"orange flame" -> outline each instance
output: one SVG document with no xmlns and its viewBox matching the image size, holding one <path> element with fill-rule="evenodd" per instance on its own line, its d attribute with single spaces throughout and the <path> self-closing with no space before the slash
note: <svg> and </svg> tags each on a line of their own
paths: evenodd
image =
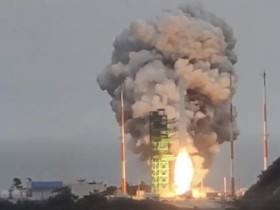
<svg viewBox="0 0 280 210">
<path fill-rule="evenodd" d="M 175 166 L 175 189 L 176 195 L 181 195 L 189 191 L 191 187 L 191 183 L 193 178 L 193 175 L 194 171 L 192 161 L 188 153 L 186 148 L 182 148 L 179 152 L 176 159 Z"/>
</svg>

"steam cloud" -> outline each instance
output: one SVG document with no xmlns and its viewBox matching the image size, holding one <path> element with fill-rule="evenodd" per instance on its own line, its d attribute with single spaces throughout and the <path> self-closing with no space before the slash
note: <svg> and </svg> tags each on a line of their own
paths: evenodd
<svg viewBox="0 0 280 210">
<path fill-rule="evenodd" d="M 176 154 L 176 142 L 178 135 L 180 112 L 179 78 L 182 82 L 184 90 L 186 125 L 186 130 L 192 143 L 187 146 L 195 167 L 195 178 L 193 185 L 197 185 L 207 173 L 212 163 L 214 155 L 219 151 L 219 144 L 230 140 L 230 101 L 235 91 L 237 81 L 233 66 L 236 62 L 237 58 L 233 50 L 236 42 L 231 28 L 221 19 L 206 10 L 199 4 L 181 6 L 176 11 L 166 11 L 154 19 L 147 21 L 135 21 L 115 39 L 111 63 L 98 76 L 97 80 L 102 90 L 106 90 L 112 98 L 111 105 L 112 109 L 116 114 L 116 119 L 120 122 L 120 90 L 122 83 L 124 88 L 125 112 L 125 121 L 126 133 L 130 134 L 129 147 L 143 160 L 147 160 L 152 152 L 149 143 L 149 112 L 160 108 L 164 108 L 170 121 L 171 136 L 174 141 L 173 148 Z M 239 133 L 235 120 L 237 116 L 235 107 L 233 107 L 233 136 L 235 140 Z M 232 87 L 230 83 L 230 77 L 232 77 Z"/>
</svg>

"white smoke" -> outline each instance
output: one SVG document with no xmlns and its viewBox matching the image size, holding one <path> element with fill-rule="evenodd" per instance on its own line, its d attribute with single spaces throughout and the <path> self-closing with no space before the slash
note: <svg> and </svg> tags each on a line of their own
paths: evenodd
<svg viewBox="0 0 280 210">
<path fill-rule="evenodd" d="M 179 7 L 176 11 L 162 13 L 159 17 L 148 21 L 135 21 L 115 39 L 111 63 L 98 76 L 97 80 L 102 90 L 106 90 L 112 98 L 111 106 L 116 115 L 117 120 L 120 121 L 120 85 L 124 83 L 125 117 L 126 133 L 130 134 L 131 138 L 129 144 L 130 148 L 144 160 L 148 159 L 151 154 L 151 148 L 149 144 L 149 131 L 148 120 L 149 112 L 162 108 L 166 111 L 168 118 L 172 123 L 174 132 L 173 139 L 178 138 L 178 132 L 180 112 L 180 103 L 178 79 L 181 78 L 185 91 L 185 102 L 186 130 L 193 143 L 188 148 L 195 166 L 195 176 L 194 185 L 198 184 L 207 173 L 213 159 L 213 155 L 219 151 L 219 144 L 230 139 L 230 100 L 235 91 L 236 77 L 233 66 L 237 60 L 234 51 L 235 41 L 232 30 L 224 21 L 213 14 L 205 10 L 198 4 Z M 236 112 L 234 108 L 233 125 L 233 136 L 235 140 L 239 132 L 235 122 Z M 232 87 L 229 83 L 232 74 Z"/>
</svg>

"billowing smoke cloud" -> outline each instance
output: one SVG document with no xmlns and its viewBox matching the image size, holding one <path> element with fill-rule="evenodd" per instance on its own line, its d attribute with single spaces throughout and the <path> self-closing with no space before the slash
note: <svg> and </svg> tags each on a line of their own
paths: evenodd
<svg viewBox="0 0 280 210">
<path fill-rule="evenodd" d="M 115 39 L 111 63 L 98 76 L 97 80 L 102 90 L 106 90 L 112 98 L 111 105 L 112 109 L 116 114 L 116 119 L 120 122 L 120 85 L 124 85 L 125 113 L 125 121 L 126 131 L 130 136 L 129 147 L 143 160 L 147 160 L 152 152 L 149 143 L 148 117 L 150 112 L 163 107 L 166 111 L 172 131 L 171 135 L 174 140 L 178 139 L 178 132 L 180 112 L 179 79 L 181 79 L 184 89 L 186 124 L 186 130 L 192 140 L 192 144 L 188 148 L 195 166 L 195 176 L 194 185 L 198 184 L 206 174 L 213 160 L 214 155 L 219 151 L 219 144 L 230 140 L 230 101 L 235 91 L 236 81 L 237 81 L 233 66 L 236 62 L 237 58 L 234 52 L 235 41 L 232 30 L 224 21 L 213 14 L 203 9 L 200 4 L 182 6 L 177 10 L 164 12 L 155 19 L 147 21 L 135 21 Z M 233 136 L 235 140 L 239 132 L 235 120 L 237 114 L 233 106 Z M 232 74 L 232 87 L 229 83 Z"/>
</svg>

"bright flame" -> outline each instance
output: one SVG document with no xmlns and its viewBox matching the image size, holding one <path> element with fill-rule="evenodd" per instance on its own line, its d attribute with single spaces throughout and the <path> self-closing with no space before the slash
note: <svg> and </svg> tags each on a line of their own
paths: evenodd
<svg viewBox="0 0 280 210">
<path fill-rule="evenodd" d="M 195 188 L 197 189 L 192 189 L 192 194 L 193 198 L 205 198 L 206 197 L 206 193 L 203 189 Z"/>
<path fill-rule="evenodd" d="M 194 171 L 192 161 L 188 153 L 186 148 L 182 148 L 179 152 L 179 153 L 176 159 L 175 166 L 175 191 L 177 195 L 181 195 L 185 193 L 190 190 Z"/>
</svg>

